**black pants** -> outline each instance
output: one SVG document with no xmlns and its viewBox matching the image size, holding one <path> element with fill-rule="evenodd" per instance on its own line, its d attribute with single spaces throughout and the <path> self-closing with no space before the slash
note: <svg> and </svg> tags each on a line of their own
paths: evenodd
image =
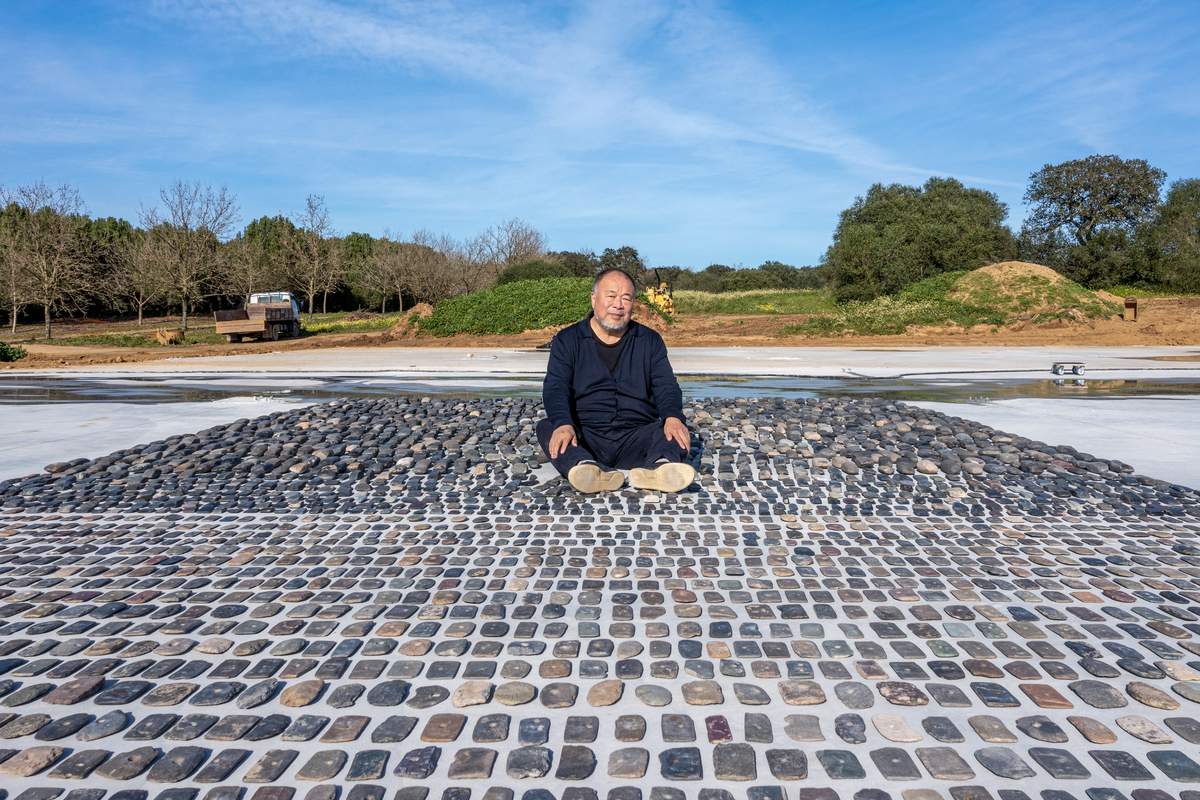
<svg viewBox="0 0 1200 800">
<path fill-rule="evenodd" d="M 549 443 L 555 428 L 549 419 L 543 419 L 537 425 L 536 432 L 540 446 L 560 474 L 566 476 L 570 469 L 582 461 L 589 460 L 608 468 L 627 469 L 637 467 L 651 467 L 662 458 L 676 463 L 684 461 L 685 451 L 676 443 L 666 439 L 661 422 L 655 422 L 614 435 L 576 428 L 577 445 L 568 445 L 565 451 L 556 458 L 550 458 Z"/>
</svg>

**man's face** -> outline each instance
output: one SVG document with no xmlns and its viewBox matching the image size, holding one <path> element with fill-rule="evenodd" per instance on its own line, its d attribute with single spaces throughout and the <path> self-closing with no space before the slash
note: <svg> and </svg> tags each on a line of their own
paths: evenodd
<svg viewBox="0 0 1200 800">
<path fill-rule="evenodd" d="M 602 329 L 611 334 L 623 333 L 630 320 L 634 298 L 634 287 L 627 277 L 618 273 L 610 273 L 602 278 L 595 288 L 591 298 L 594 317 Z"/>
</svg>

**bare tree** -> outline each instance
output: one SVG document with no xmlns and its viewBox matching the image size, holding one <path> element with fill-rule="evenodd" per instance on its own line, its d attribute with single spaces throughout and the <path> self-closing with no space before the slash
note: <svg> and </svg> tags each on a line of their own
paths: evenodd
<svg viewBox="0 0 1200 800">
<path fill-rule="evenodd" d="M 447 283 L 446 256 L 434 246 L 436 239 L 426 232 L 418 232 L 408 241 L 399 241 L 386 236 L 376 241 L 366 265 L 365 282 L 368 288 L 383 295 L 385 299 L 392 296 L 396 298 L 398 309 L 402 308 L 405 294 L 420 302 L 435 302 L 452 294 Z"/>
<path fill-rule="evenodd" d="M 137 230 L 129 240 L 122 242 L 114 254 L 116 268 L 112 276 L 112 282 L 105 290 L 106 297 L 116 308 L 136 310 L 138 327 L 143 324 L 145 308 L 164 297 L 168 290 L 167 279 L 163 266 L 169 257 L 164 240 L 164 234 L 160 227 L 145 231 Z"/>
<path fill-rule="evenodd" d="M 14 200 L 24 211 L 16 217 L 16 229 L 11 256 L 15 258 L 25 299 L 32 304 L 42 306 L 44 313 L 44 332 L 47 339 L 52 337 L 51 319 L 55 312 L 79 309 L 91 289 L 89 278 L 92 263 L 88 253 L 88 239 L 85 234 L 87 222 L 82 201 L 77 190 L 68 185 L 52 188 L 41 182 L 16 188 Z"/>
<path fill-rule="evenodd" d="M 235 197 L 224 187 L 217 189 L 198 183 L 189 183 L 178 180 L 159 191 L 163 212 L 152 209 L 142 213 L 142 226 L 148 230 L 161 227 L 165 258 L 164 265 L 169 294 L 181 306 L 181 329 L 187 330 L 189 308 L 204 296 L 218 267 L 220 242 L 227 237 L 236 222 L 238 213 Z"/>
<path fill-rule="evenodd" d="M 509 265 L 527 262 L 542 257 L 545 253 L 545 237 L 536 229 L 518 218 L 513 218 L 483 232 L 480 244 L 484 253 L 484 260 L 501 268 Z"/>
<path fill-rule="evenodd" d="M 219 270 L 221 293 L 239 298 L 244 302 L 249 295 L 257 291 L 268 291 L 275 285 L 280 271 L 276 267 L 265 242 L 253 237 L 239 236 L 227 243 L 223 249 Z"/>
<path fill-rule="evenodd" d="M 307 308 L 310 315 L 315 312 L 315 296 L 320 293 L 323 297 L 323 314 L 326 308 L 328 292 L 335 290 L 341 281 L 341 262 L 330 240 L 332 229 L 323 197 L 316 195 L 309 195 L 303 212 L 294 221 L 298 229 L 293 239 L 293 285 L 308 298 Z"/>
</svg>

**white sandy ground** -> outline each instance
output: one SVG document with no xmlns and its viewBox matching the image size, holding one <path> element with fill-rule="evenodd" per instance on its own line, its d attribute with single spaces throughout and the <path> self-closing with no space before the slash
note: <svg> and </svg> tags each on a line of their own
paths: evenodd
<svg viewBox="0 0 1200 800">
<path fill-rule="evenodd" d="M 918 402 L 911 404 L 951 415 L 980 422 L 1000 430 L 1057 445 L 1068 445 L 1101 458 L 1116 459 L 1132 465 L 1139 473 L 1200 489 L 1200 411 L 1200 397 L 1151 396 L 1132 398 L 1106 397 L 1071 399 L 1022 398 L 974 403 Z"/>
<path fill-rule="evenodd" d="M 1164 375 L 1200 377 L 1200 362 L 1169 362 L 1149 360 L 1157 356 L 1200 355 L 1200 346 L 1079 348 L 1057 347 L 928 348 L 770 347 L 670 348 L 670 361 L 678 374 L 897 377 L 907 375 L 976 373 L 1045 376 L 1054 361 L 1083 361 L 1089 372 L 1115 378 L 1114 371 L 1154 370 Z M 137 364 L 101 364 L 64 371 L 34 371 L 41 375 L 119 374 L 127 376 L 188 373 L 214 373 L 228 378 L 243 372 L 287 373 L 295 376 L 367 373 L 544 374 L 548 354 L 544 351 L 491 348 L 444 348 L 376 347 L 309 350 L 227 356 L 176 358 Z M 30 371 L 15 370 L 4 374 L 12 375 Z"/>
<path fill-rule="evenodd" d="M 313 404 L 309 401 L 274 398 L 232 397 L 213 401 L 154 404 L 114 403 L 76 403 L 9 405 L 0 409 L 5 433 L 0 438 L 0 480 L 37 473 L 48 463 L 103 456 L 117 450 L 248 418 Z"/>
</svg>

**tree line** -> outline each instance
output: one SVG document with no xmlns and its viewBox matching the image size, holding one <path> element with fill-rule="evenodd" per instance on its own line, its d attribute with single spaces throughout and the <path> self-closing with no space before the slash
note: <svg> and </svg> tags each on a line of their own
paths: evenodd
<svg viewBox="0 0 1200 800">
<path fill-rule="evenodd" d="M 830 245 L 818 267 L 798 267 L 772 260 L 752 269 L 713 264 L 701 270 L 649 264 L 628 244 L 600 252 L 547 251 L 544 234 L 520 219 L 511 219 L 463 240 L 422 230 L 409 235 L 337 234 L 322 196 L 310 195 L 296 214 L 258 217 L 240 229 L 237 198 L 225 188 L 178 180 L 160 190 L 157 204 L 142 211 L 137 225 L 115 217 L 90 218 L 76 188 L 36 183 L 0 191 L 0 265 L 4 306 L 13 333 L 21 316 L 37 312 L 50 339 L 53 318 L 76 314 L 136 316 L 139 326 L 147 312 L 175 310 L 185 331 L 195 311 L 240 304 L 252 292 L 287 289 L 298 295 L 306 312 L 353 308 L 404 309 L 509 281 L 562 276 L 590 276 L 607 267 L 622 268 L 642 284 L 713 292 L 830 287 L 840 301 L 871 299 L 935 274 L 1016 258 L 1045 264 L 1091 288 L 1143 283 L 1191 293 L 1200 291 L 1200 179 L 1176 180 L 1163 197 L 1166 174 L 1143 160 L 1097 155 L 1043 167 L 1032 174 L 1024 197 L 1031 211 L 1017 234 L 1005 225 L 1008 209 L 992 192 L 966 186 L 954 178 L 934 177 L 921 186 L 875 184 L 841 214 Z"/>
<path fill-rule="evenodd" d="M 5 309 L 12 332 L 26 311 L 38 311 L 46 338 L 51 338 L 53 318 L 76 314 L 130 314 L 140 325 L 148 312 L 174 309 L 185 332 L 196 310 L 241 304 L 251 292 L 292 290 L 308 314 L 328 310 L 331 297 L 336 308 L 394 308 L 441 299 L 492 285 L 504 268 L 544 256 L 545 236 L 519 219 L 508 220 L 464 240 L 420 230 L 410 236 L 336 235 L 323 197 L 309 195 L 302 210 L 292 215 L 263 216 L 237 230 L 239 213 L 236 197 L 223 187 L 177 181 L 160 190 L 158 204 L 142 212 L 137 226 L 121 218 L 89 218 L 76 188 L 35 183 L 0 192 L 0 251 Z"/>
<path fill-rule="evenodd" d="M 838 300 L 864 300 L 891 293 L 931 275 L 1017 258 L 1043 264 L 1092 289 L 1140 283 L 1185 292 L 1200 292 L 1200 179 L 1179 179 L 1162 195 L 1166 173 L 1143 160 L 1107 155 L 1094 155 L 1057 164 L 1046 164 L 1030 176 L 1024 199 L 1031 211 L 1016 235 L 1004 223 L 1008 209 L 993 192 L 967 187 L 953 178 L 931 178 L 922 187 L 875 184 L 843 212 L 823 261 L 823 273 Z"/>
</svg>

